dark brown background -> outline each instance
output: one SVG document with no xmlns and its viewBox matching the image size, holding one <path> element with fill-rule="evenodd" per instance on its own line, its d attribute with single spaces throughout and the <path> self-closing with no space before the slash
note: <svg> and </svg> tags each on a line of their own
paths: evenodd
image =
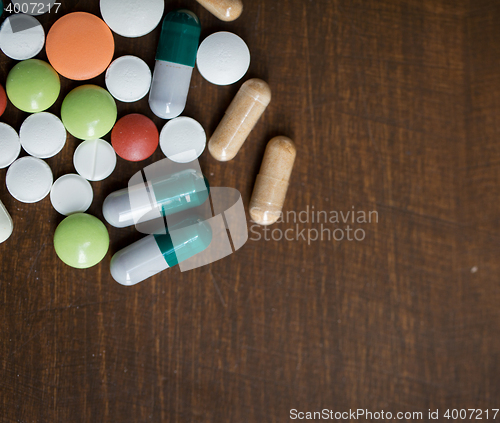
<svg viewBox="0 0 500 423">
<path fill-rule="evenodd" d="M 247 206 L 267 140 L 280 133 L 294 138 L 300 150 L 284 209 L 300 211 L 313 206 L 318 210 L 377 210 L 380 222 L 355 226 L 367 230 L 364 242 L 249 241 L 239 252 L 215 264 L 183 274 L 176 267 L 134 287 L 124 288 L 110 278 L 109 261 L 113 252 L 141 237 L 132 229 L 110 229 L 111 251 L 101 264 L 83 272 L 66 267 L 55 255 L 51 237 L 62 218 L 52 208 L 48 198 L 32 206 L 14 201 L 4 186 L 5 170 L 1 170 L 0 197 L 14 218 L 15 232 L 0 248 L 0 419 L 6 422 L 286 422 L 292 407 L 303 411 L 365 409 L 397 412 L 455 408 L 500 408 L 500 183 L 500 3 L 495 1 L 413 0 L 390 1 L 346 0 L 246 0 L 243 17 L 232 23 L 221 23 L 193 0 L 167 2 L 166 10 L 186 5 L 201 17 L 204 37 L 217 30 L 230 30 L 245 38 L 253 54 L 249 76 L 267 79 L 274 94 L 272 104 L 234 161 L 218 164 L 206 151 L 200 161 L 212 185 L 239 188 Z M 210 136 L 240 84 L 223 88 L 208 84 L 195 69 L 185 115 L 199 119 Z M 159 149 L 152 159 L 135 165 L 120 159 L 113 177 L 93 185 L 96 199 L 88 212 L 102 218 L 101 206 L 106 194 L 125 186 L 130 176 L 146 165 L 163 157 Z M 159 29 L 144 38 L 126 39 L 116 35 L 116 55 L 137 54 L 153 66 Z M 48 160 L 56 178 L 73 170 L 72 155 L 78 141 L 71 139 L 61 154 Z M 64 2 L 59 14 L 77 10 L 99 13 L 98 0 Z M 10 105 L 1 119 L 18 129 L 26 115 Z M 118 104 L 120 116 L 135 110 L 153 117 L 145 100 L 133 105 Z M 3 84 L 14 62 L 1 55 L 0 78 Z M 59 115 L 62 98 L 76 83 L 62 79 L 63 93 L 51 111 Z M 40 18 L 47 30 L 56 17 L 52 14 Z M 278 229 L 296 228 L 293 222 L 275 225 Z M 311 222 L 299 228 L 319 228 Z M 104 76 L 93 81 L 103 86 Z"/>
</svg>

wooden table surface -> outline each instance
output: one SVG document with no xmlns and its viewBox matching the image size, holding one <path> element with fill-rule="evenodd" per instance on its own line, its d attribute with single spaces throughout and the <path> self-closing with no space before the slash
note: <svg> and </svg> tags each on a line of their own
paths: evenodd
<svg viewBox="0 0 500 423">
<path fill-rule="evenodd" d="M 1 170 L 0 197 L 14 218 L 15 232 L 0 248 L 0 421 L 6 422 L 287 422 L 296 411 L 367 409 L 371 411 L 421 412 L 428 421 L 428 410 L 438 410 L 441 422 L 447 409 L 490 409 L 500 408 L 500 30 L 500 4 L 492 0 L 463 1 L 441 0 L 246 0 L 243 17 L 232 23 L 221 23 L 193 0 L 168 0 L 166 10 L 186 5 L 201 17 L 203 37 L 222 29 L 242 35 L 253 53 L 249 76 L 268 80 L 273 92 L 272 103 L 237 157 L 229 163 L 218 163 L 205 151 L 199 162 L 212 185 L 238 188 L 247 208 L 267 140 L 280 133 L 295 139 L 299 151 L 285 207 L 302 219 L 278 223 L 265 233 L 249 222 L 251 239 L 235 254 L 203 268 L 183 273 L 176 267 L 131 288 L 114 283 L 108 270 L 112 254 L 142 236 L 133 229 L 109 228 L 111 249 L 102 263 L 88 270 L 73 270 L 58 259 L 53 248 L 53 232 L 63 217 L 53 210 L 48 198 L 37 204 L 20 204 L 9 195 L 4 184 L 6 169 Z M 241 83 L 222 88 L 210 84 L 195 69 L 185 115 L 197 118 L 211 135 Z M 119 159 L 115 173 L 104 182 L 92 183 L 96 197 L 88 212 L 102 219 L 102 201 L 109 192 L 125 187 L 133 173 L 163 157 L 159 149 L 150 160 L 135 164 Z M 159 29 L 144 37 L 132 40 L 115 35 L 117 57 L 126 54 L 140 55 L 153 68 Z M 75 10 L 99 14 L 98 0 L 64 1 L 59 13 L 39 17 L 47 31 L 59 15 Z M 71 137 L 62 153 L 48 160 L 55 178 L 73 172 L 72 155 L 79 142 Z M 145 100 L 129 105 L 118 102 L 119 116 L 136 111 L 154 118 Z M 18 128 L 27 115 L 9 105 L 1 120 Z M 59 115 L 63 96 L 79 83 L 62 79 L 62 94 L 50 111 Z M 372 223 L 341 221 L 351 212 L 371 212 Z M 3 85 L 14 62 L 1 54 L 0 80 Z M 327 240 L 329 234 L 352 236 L 355 229 L 363 241 Z M 328 223 L 313 221 L 313 209 L 328 212 Z M 289 228 L 288 240 L 274 241 Z M 103 75 L 90 82 L 104 86 Z M 314 240 L 317 229 L 324 239 Z"/>
</svg>

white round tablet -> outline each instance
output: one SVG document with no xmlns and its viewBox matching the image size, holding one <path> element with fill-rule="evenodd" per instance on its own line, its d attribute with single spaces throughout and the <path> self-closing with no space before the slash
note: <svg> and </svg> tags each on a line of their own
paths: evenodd
<svg viewBox="0 0 500 423">
<path fill-rule="evenodd" d="M 204 130 L 200 123 L 193 119 L 188 117 L 178 117 L 167 122 L 160 133 L 160 147 L 165 156 L 171 160 L 178 163 L 188 163 L 198 158 L 204 151 L 206 144 L 206 135 Z"/>
<path fill-rule="evenodd" d="M 152 79 L 151 71 L 148 65 L 139 57 L 127 55 L 119 58 L 113 61 L 107 70 L 105 80 L 108 91 L 118 100 L 124 102 L 134 102 L 140 100 L 149 92 Z"/>
<path fill-rule="evenodd" d="M 17 132 L 9 125 L 4 123 L 0 123 L 0 169 L 5 168 L 12 164 L 18 157 L 21 150 L 21 146 Z"/>
<path fill-rule="evenodd" d="M 116 33 L 125 37 L 141 37 L 153 31 L 158 25 L 162 17 L 164 10 L 164 0 L 100 0 L 100 8 L 102 16 L 107 25 Z"/>
<path fill-rule="evenodd" d="M 7 189 L 14 198 L 23 203 L 34 203 L 40 201 L 47 196 L 51 189 L 53 181 L 52 171 L 47 163 L 40 159 L 28 156 L 20 158 L 13 163 L 7 171 L 6 180 Z"/>
<path fill-rule="evenodd" d="M 61 214 L 67 216 L 74 213 L 83 212 L 87 211 L 93 200 L 93 190 L 91 184 L 85 179 L 79 175 L 73 174 L 67 174 L 62 176 L 54 182 L 50 194 L 50 200 L 55 210 Z"/>
<path fill-rule="evenodd" d="M 105 179 L 112 174 L 116 166 L 117 159 L 116 154 L 111 144 L 101 139 L 94 140 L 88 140 L 81 143 L 77 148 L 74 154 L 74 159 L 73 159 L 75 168 L 80 175 L 90 181 L 100 181 Z"/>
<path fill-rule="evenodd" d="M 26 118 L 21 127 L 19 135 L 21 144 L 25 151 L 32 156 L 43 159 L 52 157 L 59 153 L 65 145 L 67 138 L 67 133 L 63 123 L 57 116 L 47 112 L 42 112 L 33 114 Z"/>
<path fill-rule="evenodd" d="M 197 55 L 197 66 L 200 73 L 207 81 L 217 85 L 230 85 L 240 80 L 246 73 L 250 65 L 250 52 L 245 42 L 238 35 L 228 32 L 223 31 L 212 34 L 203 41 L 199 47 Z"/>
<path fill-rule="evenodd" d="M 0 49 L 9 57 L 16 60 L 26 60 L 35 57 L 43 48 L 45 41 L 45 33 L 43 28 L 36 18 L 32 16 L 23 14 L 15 14 L 6 18 L 0 29 Z"/>
</svg>

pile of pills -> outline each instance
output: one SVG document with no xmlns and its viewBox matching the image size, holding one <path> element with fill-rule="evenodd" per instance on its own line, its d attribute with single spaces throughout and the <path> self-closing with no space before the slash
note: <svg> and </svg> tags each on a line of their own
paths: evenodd
<svg viewBox="0 0 500 423">
<path fill-rule="evenodd" d="M 266 82 L 254 78 L 243 83 L 209 141 L 201 124 L 191 117 L 181 116 L 187 103 L 191 77 L 195 67 L 208 82 L 219 86 L 234 84 L 244 77 L 250 66 L 250 50 L 244 40 L 234 33 L 224 31 L 211 34 L 200 43 L 201 26 L 198 17 L 188 9 L 171 10 L 164 16 L 164 0 L 146 0 L 139 2 L 116 0 L 99 0 L 102 18 L 85 12 L 73 12 L 59 18 L 46 33 L 36 17 L 19 14 L 8 16 L 0 26 L 0 48 L 5 55 L 19 62 L 9 71 L 4 89 L 0 84 L 0 117 L 9 103 L 29 114 L 18 131 L 0 121 L 0 168 L 7 168 L 6 185 L 9 192 L 18 202 L 35 203 L 49 196 L 55 210 L 66 217 L 57 228 L 54 238 L 55 252 L 63 262 L 75 268 L 88 268 L 100 262 L 107 254 L 110 240 L 105 225 L 98 219 L 85 213 L 94 201 L 92 182 L 101 181 L 112 175 L 118 158 L 133 162 L 146 160 L 159 148 L 171 162 L 183 164 L 196 161 L 207 147 L 212 157 L 221 162 L 234 159 L 271 101 L 271 89 Z M 168 233 L 149 236 L 117 253 L 111 260 L 111 275 L 123 285 L 135 284 L 208 248 L 212 239 L 210 228 L 202 221 L 181 222 L 187 228 L 182 239 L 176 239 Z M 130 197 L 130 190 L 156 202 L 163 218 L 204 204 L 210 192 L 208 182 L 199 169 L 185 169 L 174 174 L 113 193 L 104 202 L 103 213 L 107 222 L 116 228 L 134 225 L 137 206 Z M 249 213 L 254 221 L 263 225 L 275 224 L 281 213 L 296 155 L 295 145 L 289 138 L 281 136 L 272 139 L 268 144 L 250 203 Z M 141 37 L 153 31 L 161 23 L 161 30 L 154 71 L 139 57 L 127 55 L 113 59 L 115 48 L 113 32 L 124 37 Z M 68 133 L 80 141 L 73 155 L 74 173 L 63 175 L 54 182 L 51 169 L 44 160 L 54 156 L 66 148 Z M 229 22 L 237 19 L 243 11 L 242 0 L 196 0 L 219 19 Z M 149 94 L 149 107 L 157 117 L 168 120 L 160 131 L 152 120 L 140 113 L 132 113 L 117 120 L 116 101 L 135 103 Z M 47 111 L 60 96 L 60 77 L 83 82 L 64 97 L 59 117 Z M 13 219 L 0 201 L 0 243 L 8 239 L 14 230 Z M 84 83 L 105 72 L 105 88 Z M 49 63 L 35 58 L 45 47 Z M 101 139 L 111 132 L 111 143 Z M 22 149 L 29 155 L 19 158 Z"/>
</svg>

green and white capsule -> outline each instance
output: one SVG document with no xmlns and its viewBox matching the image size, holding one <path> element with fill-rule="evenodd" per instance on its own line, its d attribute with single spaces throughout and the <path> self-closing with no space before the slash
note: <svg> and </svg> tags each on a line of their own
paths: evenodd
<svg viewBox="0 0 500 423">
<path fill-rule="evenodd" d="M 190 169 L 183 170 L 148 182 L 147 186 L 143 183 L 111 193 L 105 200 L 103 206 L 103 215 L 107 222 L 114 227 L 122 228 L 145 222 L 161 216 L 168 216 L 200 206 L 208 199 L 210 187 L 208 182 L 200 170 Z"/>
<path fill-rule="evenodd" d="M 126 286 L 131 286 L 143 281 L 204 251 L 210 244 L 212 240 L 212 230 L 208 222 L 193 219 L 189 219 L 169 229 L 169 233 L 162 235 L 149 235 L 116 253 L 111 260 L 110 268 L 112 277 L 119 283 Z"/>
<path fill-rule="evenodd" d="M 192 11 L 181 9 L 168 13 L 163 21 L 161 34 L 156 56 L 156 60 L 149 100 L 150 109 L 159 117 L 163 119 L 172 119 L 180 115 L 185 108 L 192 74 L 195 64 L 201 29 L 198 17 Z"/>
</svg>

